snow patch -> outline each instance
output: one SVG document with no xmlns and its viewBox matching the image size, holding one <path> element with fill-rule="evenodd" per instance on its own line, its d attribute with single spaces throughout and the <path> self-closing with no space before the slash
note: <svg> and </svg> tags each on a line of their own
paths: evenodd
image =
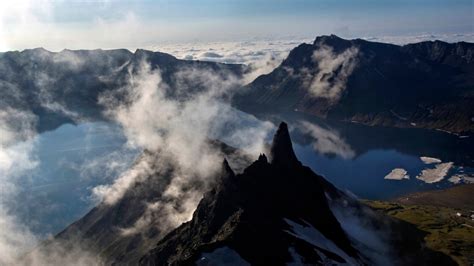
<svg viewBox="0 0 474 266">
<path fill-rule="evenodd" d="M 452 183 L 457 184 L 461 183 L 462 179 L 459 175 L 454 175 L 447 180 Z"/>
<path fill-rule="evenodd" d="M 399 168 L 394 168 L 389 174 L 384 177 L 384 179 L 393 180 L 398 180 L 409 179 L 409 175 L 407 175 L 407 171 L 405 169 Z"/>
<path fill-rule="evenodd" d="M 196 260 L 196 265 L 200 266 L 209 265 L 214 265 L 237 266 L 250 266 L 250 264 L 246 261 L 234 250 L 228 247 L 224 246 L 225 247 L 218 248 L 209 253 L 202 253 L 201 257 L 197 262 Z"/>
<path fill-rule="evenodd" d="M 291 231 L 285 231 L 293 236 L 305 241 L 315 246 L 316 247 L 324 249 L 333 253 L 344 259 L 348 263 L 351 265 L 359 265 L 356 261 L 342 250 L 332 241 L 327 238 L 320 232 L 309 223 L 305 222 L 305 225 L 302 225 L 293 221 L 289 219 L 284 218 L 284 220 L 287 224 L 291 226 Z"/>
<path fill-rule="evenodd" d="M 435 168 L 431 169 L 426 169 L 422 170 L 421 174 L 417 176 L 416 177 L 416 178 L 425 182 L 426 183 L 435 183 L 441 181 L 447 174 L 453 165 L 453 163 L 452 162 L 448 162 L 446 163 L 441 163 L 436 165 Z"/>
<path fill-rule="evenodd" d="M 459 184 L 462 182 L 468 184 L 474 183 L 474 177 L 473 175 L 465 174 L 455 174 L 447 180 L 455 184 Z"/>
<path fill-rule="evenodd" d="M 342 201 L 338 200 L 332 200 L 328 198 L 331 210 L 343 229 L 349 237 L 353 246 L 367 258 L 371 261 L 366 261 L 363 263 L 370 265 L 384 265 L 388 266 L 393 265 L 394 258 L 393 258 L 391 253 L 392 247 L 388 244 L 390 241 L 390 228 L 382 226 L 374 226 L 374 218 L 376 221 L 378 216 L 373 213 L 373 211 L 365 207 L 361 209 L 356 209 L 349 206 L 346 200 Z"/>
</svg>

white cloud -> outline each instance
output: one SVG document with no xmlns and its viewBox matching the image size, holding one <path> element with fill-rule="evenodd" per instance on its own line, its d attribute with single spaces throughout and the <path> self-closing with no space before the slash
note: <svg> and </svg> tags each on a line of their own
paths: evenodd
<svg viewBox="0 0 474 266">
<path fill-rule="evenodd" d="M 365 206 L 361 206 L 361 208 L 356 208 L 352 206 L 351 199 L 344 198 L 331 198 L 327 196 L 330 207 L 332 212 L 339 222 L 351 241 L 354 247 L 363 254 L 364 258 L 371 260 L 365 264 L 384 265 L 391 265 L 399 259 L 398 254 L 393 254 L 394 249 L 389 243 L 393 241 L 392 236 L 392 229 L 389 223 L 382 220 L 386 219 L 373 210 Z M 375 226 L 374 221 L 379 221 Z M 353 200 L 357 200 L 357 204 L 359 204 L 358 200 L 354 198 Z"/>
<path fill-rule="evenodd" d="M 34 155 L 35 145 L 33 138 L 35 131 L 34 129 L 36 118 L 32 113 L 14 109 L 8 108 L 0 111 L 0 198 L 0 237 L 0 264 L 5 265 L 12 264 L 21 253 L 34 245 L 36 238 L 22 222 L 18 220 L 12 212 L 12 205 L 16 204 L 13 197 L 18 193 L 21 178 L 37 167 L 38 162 Z"/>
<path fill-rule="evenodd" d="M 105 94 L 101 97 L 101 103 L 107 107 L 107 115 L 121 124 L 130 145 L 152 152 L 153 156 L 145 156 L 137 165 L 120 177 L 112 184 L 94 188 L 95 195 L 103 199 L 105 204 L 113 204 L 119 200 L 133 184 L 143 181 L 150 176 L 154 178 L 164 178 L 165 173 L 171 172 L 171 179 L 163 193 L 161 201 L 147 203 L 148 209 L 141 218 L 136 221 L 134 227 L 122 229 L 124 234 L 139 232 L 152 221 L 160 220 L 159 225 L 162 230 L 169 230 L 190 219 L 192 214 L 203 194 L 214 181 L 215 175 L 221 168 L 224 155 L 215 147 L 208 142 L 209 138 L 218 138 L 229 141 L 231 145 L 239 147 L 256 157 L 263 148 L 265 139 L 273 127 L 271 123 L 259 123 L 255 120 L 238 114 L 226 102 L 243 81 L 230 74 L 223 74 L 210 70 L 183 68 L 171 77 L 178 88 L 173 89 L 162 80 L 159 69 L 152 69 L 146 62 L 142 62 L 137 68 L 129 67 L 129 82 L 127 86 L 113 93 Z M 122 93 L 125 93 L 125 101 L 120 101 Z M 190 87 L 191 83 L 200 87 Z"/>
<path fill-rule="evenodd" d="M 113 204 L 123 197 L 128 188 L 136 182 L 144 181 L 143 179 L 153 173 L 157 169 L 151 169 L 153 164 L 149 161 L 151 157 L 144 157 L 137 161 L 137 163 L 114 180 L 112 184 L 106 185 L 101 185 L 97 186 L 92 189 L 93 198 L 98 202 L 102 201 L 107 204 Z"/>
<path fill-rule="evenodd" d="M 27 224 L 16 216 L 17 209 L 25 207 L 25 202 L 18 198 L 26 182 L 33 176 L 40 162 L 37 152 L 37 145 L 38 141 L 36 129 L 37 118 L 32 112 L 3 106 L 0 112 L 0 229 L 0 265 L 31 265 L 35 266 L 52 265 L 94 265 L 86 262 L 97 261 L 75 246 L 66 252 L 59 250 L 60 246 L 52 248 L 47 251 L 35 250 L 29 254 L 25 261 L 24 255 L 37 245 L 42 238 L 34 234 Z M 40 207 L 45 210 L 54 207 L 49 205 Z M 20 88 L 12 87 L 13 91 Z"/>
<path fill-rule="evenodd" d="M 425 41 L 430 41 L 439 40 L 447 42 L 458 42 L 463 41 L 470 42 L 474 42 L 474 33 L 419 33 L 421 34 L 397 35 L 384 35 L 369 37 L 361 37 L 366 40 L 378 42 L 391 43 L 401 45 L 420 42 Z"/>
<path fill-rule="evenodd" d="M 349 48 L 340 53 L 334 52 L 332 48 L 327 46 L 323 46 L 313 52 L 312 59 L 317 66 L 317 72 L 313 74 L 311 69 L 309 72 L 309 76 L 307 79 L 309 93 L 314 97 L 326 98 L 332 101 L 336 101 L 340 99 L 342 93 L 345 89 L 347 81 L 357 64 L 357 59 L 358 49 L 354 47 Z"/>
<path fill-rule="evenodd" d="M 249 71 L 244 78 L 244 83 L 248 83 L 252 81 L 257 77 L 261 75 L 270 73 L 274 69 L 284 60 L 292 49 L 299 44 L 305 42 L 311 42 L 311 39 L 299 38 L 296 40 L 278 39 L 261 41 L 238 41 L 216 42 L 180 43 L 176 43 L 160 45 L 152 45 L 147 49 L 157 50 L 171 54 L 181 59 L 190 60 L 210 61 L 214 62 L 238 64 L 244 64 L 249 66 Z"/>
</svg>

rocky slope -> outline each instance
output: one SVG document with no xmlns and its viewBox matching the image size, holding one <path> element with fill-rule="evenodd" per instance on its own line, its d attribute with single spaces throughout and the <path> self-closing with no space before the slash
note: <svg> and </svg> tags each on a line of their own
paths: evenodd
<svg viewBox="0 0 474 266">
<path fill-rule="evenodd" d="M 360 39 L 346 40 L 332 35 L 319 37 L 311 44 L 302 44 L 292 50 L 282 64 L 269 74 L 258 77 L 255 81 L 248 85 L 244 93 L 235 99 L 235 105 L 241 109 L 253 113 L 287 113 L 296 111 L 310 114 L 320 117 L 373 125 L 438 129 L 460 133 L 474 133 L 474 44 L 462 42 L 452 44 L 439 41 L 411 44 L 403 46 L 365 41 Z"/>
<path fill-rule="evenodd" d="M 223 166 L 223 173 L 220 180 L 214 188 L 205 194 L 193 215 L 193 219 L 174 230 L 158 242 L 157 246 L 139 261 L 141 265 L 220 265 L 224 263 L 235 265 L 283 265 L 288 263 L 298 265 L 308 264 L 315 265 L 344 264 L 357 265 L 371 264 L 386 265 L 414 265 L 418 263 L 428 264 L 440 262 L 449 265 L 454 263 L 448 257 L 425 248 L 422 242 L 422 234 L 408 224 L 399 222 L 378 214 L 342 192 L 299 162 L 294 153 L 286 124 L 282 123 L 274 137 L 269 160 L 263 154 L 240 174 L 235 174 L 225 160 Z"/>
<path fill-rule="evenodd" d="M 83 217 L 70 225 L 52 239 L 45 242 L 33 254 L 44 254 L 70 252 L 80 250 L 82 254 L 86 252 L 100 265 L 106 264 L 129 265 L 136 265 L 139 259 L 144 255 L 167 233 L 177 225 L 170 224 L 169 217 L 173 218 L 170 214 L 178 216 L 187 214 L 186 206 L 181 206 L 187 202 L 167 195 L 167 190 L 177 169 L 163 158 L 167 155 L 162 153 L 145 151 L 137 160 L 127 175 L 137 173 L 133 183 L 127 188 L 123 195 L 113 202 L 101 202 Z M 208 144 L 225 156 L 235 161 L 240 160 L 246 162 L 246 158 L 237 150 L 220 142 L 212 141 Z M 206 189 L 215 177 L 210 175 L 206 181 L 190 175 L 191 185 L 184 193 L 192 193 Z M 27 256 L 25 265 L 30 265 Z"/>
<path fill-rule="evenodd" d="M 131 73 L 135 73 L 141 68 L 143 63 L 149 64 L 152 70 L 159 69 L 163 80 L 170 87 L 169 92 L 199 90 L 203 85 L 195 79 L 178 79 L 181 71 L 191 70 L 196 71 L 205 71 L 223 79 L 232 76 L 238 77 L 245 71 L 244 66 L 209 62 L 180 60 L 168 54 L 143 50 L 138 50 L 133 53 L 126 49 L 110 50 L 64 50 L 60 52 L 51 52 L 41 48 L 8 52 L 0 54 L 0 91 L 2 95 L 0 102 L 0 110 L 11 110 L 31 112 L 39 118 L 37 125 L 39 131 L 52 129 L 66 122 L 79 122 L 85 120 L 95 120 L 104 119 L 103 112 L 104 106 L 99 103 L 99 96 L 107 92 L 116 91 L 128 83 Z"/>
</svg>

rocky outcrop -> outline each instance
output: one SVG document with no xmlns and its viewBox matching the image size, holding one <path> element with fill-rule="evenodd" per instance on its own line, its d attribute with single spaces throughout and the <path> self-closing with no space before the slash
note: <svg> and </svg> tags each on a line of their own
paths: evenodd
<svg viewBox="0 0 474 266">
<path fill-rule="evenodd" d="M 192 221 L 184 224 L 168 235 L 146 256 L 139 261 L 143 265 L 173 265 L 192 264 L 200 259 L 203 252 L 211 252 L 218 247 L 227 247 L 235 251 L 246 261 L 253 265 L 279 265 L 293 260 L 289 249 L 293 248 L 297 254 L 303 254 L 309 263 L 317 263 L 321 258 L 320 252 L 338 262 L 361 261 L 360 255 L 352 245 L 331 211 L 325 195 L 325 189 L 333 189 L 322 186 L 321 177 L 315 174 L 308 168 L 301 165 L 294 154 L 286 123 L 282 123 L 274 137 L 272 148 L 272 161 L 268 162 L 263 154 L 241 174 L 234 175 L 225 162 L 223 168 L 227 170 L 220 183 L 205 195 L 194 214 Z M 313 250 L 314 246 L 292 232 L 292 221 L 305 227 L 309 226 L 320 232 L 343 252 L 339 255 L 322 247 Z"/>
</svg>

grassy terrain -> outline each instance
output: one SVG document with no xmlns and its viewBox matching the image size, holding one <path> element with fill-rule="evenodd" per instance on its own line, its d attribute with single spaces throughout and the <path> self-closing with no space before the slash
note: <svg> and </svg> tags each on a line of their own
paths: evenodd
<svg viewBox="0 0 474 266">
<path fill-rule="evenodd" d="M 422 205 L 403 205 L 399 203 L 380 201 L 364 201 L 364 203 L 375 209 L 395 218 L 405 221 L 414 225 L 419 229 L 427 233 L 425 237 L 425 242 L 429 248 L 447 254 L 460 265 L 474 265 L 474 221 L 471 220 L 469 211 L 460 209 Z M 456 213 L 460 213 L 464 216 L 459 217 Z"/>
<path fill-rule="evenodd" d="M 474 184 L 466 184 L 464 185 L 460 185 L 445 189 L 441 190 L 428 191 L 422 192 L 418 192 L 406 195 L 393 200 L 392 201 L 405 205 L 427 205 L 443 207 L 466 210 L 470 210 L 474 211 Z"/>
</svg>

